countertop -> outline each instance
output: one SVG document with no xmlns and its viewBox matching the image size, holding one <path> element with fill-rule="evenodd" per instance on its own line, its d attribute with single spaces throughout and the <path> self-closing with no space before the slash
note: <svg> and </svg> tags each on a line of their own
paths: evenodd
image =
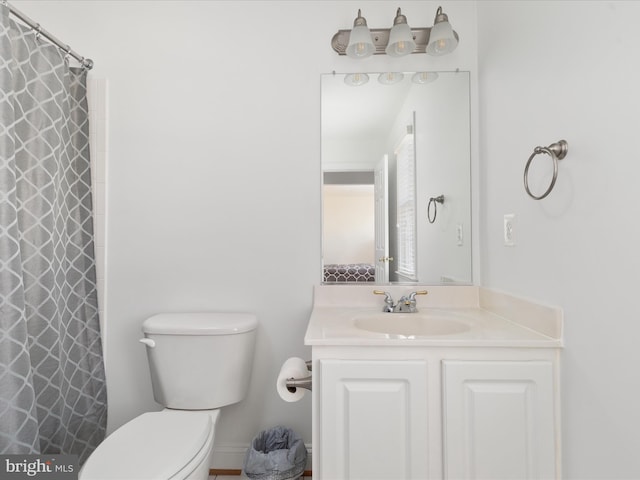
<svg viewBox="0 0 640 480">
<path fill-rule="evenodd" d="M 387 290 L 396 298 L 415 290 L 428 290 L 430 295 L 418 297 L 418 314 L 382 313 L 383 298 L 371 294 L 374 288 L 370 286 L 328 286 L 322 285 L 315 288 L 314 306 L 308 325 L 304 341 L 305 345 L 316 346 L 376 346 L 489 347 L 559 348 L 563 346 L 562 331 L 562 311 L 557 307 L 551 307 L 500 292 L 473 286 L 375 287 Z M 465 326 L 463 331 L 446 334 L 415 336 L 373 332 L 356 327 L 356 318 L 387 315 L 389 322 L 408 316 L 415 315 L 428 319 L 433 317 L 444 323 L 449 319 Z"/>
</svg>

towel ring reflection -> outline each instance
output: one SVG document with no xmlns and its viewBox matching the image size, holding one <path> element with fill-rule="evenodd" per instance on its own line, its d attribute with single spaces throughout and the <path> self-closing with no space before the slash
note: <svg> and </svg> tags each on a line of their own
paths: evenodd
<svg viewBox="0 0 640 480">
<path fill-rule="evenodd" d="M 429 223 L 433 224 L 435 222 L 437 215 L 437 203 L 444 204 L 444 195 L 440 195 L 437 197 L 432 197 L 429 199 L 427 211 L 427 215 Z M 433 204 L 433 216 L 431 215 L 432 207 Z"/>
<path fill-rule="evenodd" d="M 526 163 L 524 174 L 524 184 L 527 194 L 535 200 L 540 200 L 546 197 L 552 190 L 556 182 L 558 173 L 558 161 L 564 159 L 568 150 L 568 144 L 565 140 L 561 140 L 546 147 L 536 147 Z M 541 195 L 537 196 L 532 193 L 529 187 L 528 181 L 529 169 L 532 161 L 537 155 L 543 153 L 545 153 L 551 157 L 553 162 L 553 176 L 550 184 L 546 191 Z"/>
</svg>

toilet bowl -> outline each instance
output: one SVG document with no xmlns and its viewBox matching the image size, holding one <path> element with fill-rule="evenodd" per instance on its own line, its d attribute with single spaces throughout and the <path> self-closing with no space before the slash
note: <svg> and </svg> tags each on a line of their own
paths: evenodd
<svg viewBox="0 0 640 480">
<path fill-rule="evenodd" d="M 193 313 L 189 314 L 161 314 L 147 319 L 142 326 L 145 337 L 140 341 L 146 345 L 155 401 L 168 408 L 158 412 L 144 413 L 116 430 L 103 441 L 84 464 L 79 475 L 79 480 L 204 480 L 208 478 L 216 426 L 221 407 L 241 401 L 245 397 L 250 378 L 257 321 L 254 315 L 235 313 Z"/>
<path fill-rule="evenodd" d="M 80 474 L 80 479 L 103 480 L 114 479 L 145 480 L 168 479 L 174 480 L 206 479 L 208 475 L 215 430 L 219 410 L 190 412 L 165 410 L 161 412 L 144 413 L 121 427 L 108 436 L 85 463 Z"/>
</svg>

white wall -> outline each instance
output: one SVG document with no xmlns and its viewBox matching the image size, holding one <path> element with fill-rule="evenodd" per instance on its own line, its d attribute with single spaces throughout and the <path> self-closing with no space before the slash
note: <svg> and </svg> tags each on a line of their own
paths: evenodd
<svg viewBox="0 0 640 480">
<path fill-rule="evenodd" d="M 374 185 L 323 185 L 323 264 L 375 263 L 374 254 L 375 243 L 374 200 Z"/>
<path fill-rule="evenodd" d="M 640 32 L 636 26 L 640 15 L 640 2 L 612 1 L 478 2 L 481 170 L 482 174 L 482 284 L 564 307 L 566 347 L 562 358 L 564 479 L 640 479 L 640 457 L 636 449 L 640 443 L 640 376 L 636 370 L 640 362 L 640 310 L 638 306 L 638 273 L 640 269 L 640 204 L 637 200 L 640 171 L 640 88 Z M 556 187 L 546 200 L 534 201 L 525 194 L 522 177 L 525 163 L 535 146 L 553 143 L 563 137 L 569 144 L 569 153 L 561 163 Z M 502 222 L 505 213 L 516 213 L 516 248 L 502 246 Z M 538 193 L 547 187 L 534 180 Z"/>
<path fill-rule="evenodd" d="M 240 451 L 260 429 L 281 423 L 292 427 L 311 442 L 311 397 L 290 405 L 278 399 L 274 384 L 281 363 L 291 355 L 309 357 L 303 338 L 312 302 L 312 286 L 321 280 L 320 135 L 320 74 L 329 72 L 439 69 L 475 71 L 475 5 L 471 2 L 452 2 L 445 8 L 462 39 L 459 49 L 449 57 L 438 58 L 414 55 L 400 60 L 379 56 L 357 63 L 330 50 L 330 39 L 339 28 L 350 28 L 360 7 L 370 26 L 390 27 L 398 4 L 390 1 L 126 1 L 16 1 L 12 3 L 96 63 L 92 75 L 109 79 L 109 162 L 107 168 L 107 327 L 109 424 L 111 430 L 142 412 L 160 407 L 153 401 L 144 350 L 138 342 L 142 320 L 155 312 L 210 310 L 256 312 L 260 323 L 253 376 L 248 399 L 241 404 L 224 409 L 215 442 L 220 450 Z M 402 11 L 414 25 L 430 26 L 439 3 L 432 1 L 402 1 Z"/>
<path fill-rule="evenodd" d="M 397 116 L 392 130 L 387 140 L 387 151 L 393 152 L 406 130 L 406 124 L 415 111 L 416 172 L 417 224 L 417 236 L 420 240 L 417 247 L 418 279 L 420 283 L 439 283 L 445 277 L 452 280 L 465 283 L 471 282 L 471 207 L 469 196 L 472 189 L 469 159 L 471 153 L 470 122 L 470 76 L 468 72 L 441 73 L 439 79 L 429 84 L 413 86 Z M 445 202 L 437 205 L 436 222 L 429 224 L 427 211 L 430 198 L 445 195 Z M 463 237 L 462 245 L 458 245 L 457 225 L 462 225 Z"/>
</svg>

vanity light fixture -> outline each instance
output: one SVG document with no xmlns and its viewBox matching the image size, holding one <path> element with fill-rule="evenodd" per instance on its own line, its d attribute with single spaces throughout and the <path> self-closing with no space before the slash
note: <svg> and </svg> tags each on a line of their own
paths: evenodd
<svg viewBox="0 0 640 480">
<path fill-rule="evenodd" d="M 348 45 L 346 49 L 346 55 L 353 58 L 365 58 L 371 56 L 375 50 L 370 31 L 367 25 L 365 18 L 361 16 L 361 11 L 359 8 L 357 17 L 354 21 L 354 27 L 350 33 Z"/>
<path fill-rule="evenodd" d="M 457 47 L 459 40 L 458 34 L 453 30 L 448 20 L 448 16 L 438 7 L 436 14 L 433 27 L 409 27 L 406 17 L 398 7 L 393 28 L 369 29 L 365 19 L 358 9 L 358 15 L 354 21 L 353 30 L 339 30 L 333 37 L 331 41 L 332 48 L 340 55 L 346 55 L 352 58 L 366 58 L 373 54 L 385 54 L 396 57 L 414 53 L 427 53 L 433 55 L 443 55 L 452 52 Z"/>
<path fill-rule="evenodd" d="M 394 20 L 394 24 L 390 32 L 389 41 L 385 50 L 386 54 L 395 57 L 405 56 L 413 52 L 416 46 L 411 29 L 407 23 L 406 16 L 401 14 L 401 9 L 398 7 L 396 16 Z"/>
<path fill-rule="evenodd" d="M 379 74 L 378 79 L 379 83 L 386 85 L 390 85 L 398 83 L 403 80 L 404 74 L 400 72 L 386 72 Z"/>
<path fill-rule="evenodd" d="M 458 36 L 453 30 L 448 20 L 448 16 L 442 12 L 442 7 L 438 7 L 434 21 L 434 25 L 431 30 L 429 43 L 427 46 L 427 53 L 433 55 L 438 56 L 450 53 L 457 47 L 458 41 Z"/>
<path fill-rule="evenodd" d="M 353 73 L 346 75 L 344 79 L 344 83 L 350 86 L 360 86 L 366 84 L 369 80 L 369 76 L 365 73 Z"/>
</svg>

